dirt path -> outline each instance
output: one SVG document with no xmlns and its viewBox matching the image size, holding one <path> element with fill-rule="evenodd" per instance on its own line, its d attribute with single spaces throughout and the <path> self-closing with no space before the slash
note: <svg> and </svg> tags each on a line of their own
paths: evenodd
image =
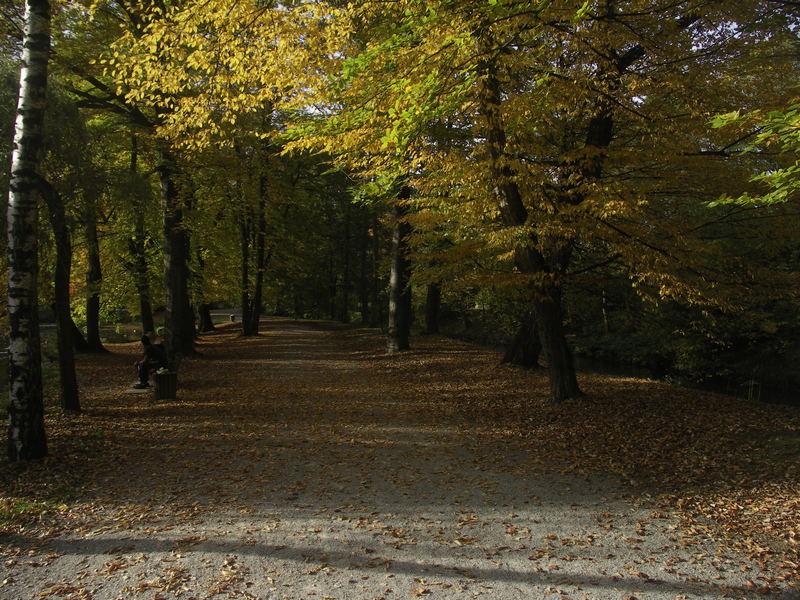
<svg viewBox="0 0 800 600">
<path fill-rule="evenodd" d="M 184 361 L 178 402 L 152 404 L 146 397 L 118 392 L 133 381 L 133 346 L 117 346 L 105 372 L 118 378 L 102 387 L 86 373 L 83 383 L 87 415 L 76 420 L 76 430 L 89 431 L 104 453 L 83 476 L 81 501 L 65 508 L 54 524 L 2 540 L 5 557 L 0 578 L 0 600 L 22 600 L 45 597 L 75 599 L 256 598 L 266 600 L 387 600 L 417 598 L 598 599 L 762 598 L 758 567 L 700 537 L 684 535 L 672 518 L 646 502 L 632 502 L 626 489 L 607 479 L 551 470 L 519 441 L 474 424 L 447 401 L 462 388 L 438 385 L 432 373 L 420 373 L 415 381 L 403 382 L 366 333 L 330 331 L 291 321 L 270 320 L 265 334 L 256 339 L 236 338 L 232 329 L 204 338 L 201 357 Z M 787 590 L 775 597 L 798 598 Z"/>
</svg>

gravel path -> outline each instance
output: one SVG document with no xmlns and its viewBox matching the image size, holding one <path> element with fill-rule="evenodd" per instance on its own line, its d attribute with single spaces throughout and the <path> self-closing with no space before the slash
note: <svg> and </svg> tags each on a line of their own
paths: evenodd
<svg viewBox="0 0 800 600">
<path fill-rule="evenodd" d="M 2 541 L 7 550 L 0 578 L 0 599 L 64 598 L 81 600 L 247 598 L 268 600 L 523 599 L 678 599 L 763 598 L 758 567 L 714 543 L 681 530 L 674 519 L 612 480 L 541 469 L 541 457 L 529 456 L 521 446 L 428 410 L 422 398 L 418 404 L 393 397 L 355 352 L 344 352 L 338 336 L 304 325 L 276 319 L 263 336 L 246 344 L 233 360 L 209 347 L 204 359 L 188 360 L 181 375 L 181 399 L 176 405 L 149 404 L 140 396 L 119 394 L 113 406 L 94 410 L 94 418 L 117 421 L 115 460 L 87 488 L 87 503 L 65 515 L 62 528 Z M 789 590 L 771 597 L 799 598 Z"/>
</svg>

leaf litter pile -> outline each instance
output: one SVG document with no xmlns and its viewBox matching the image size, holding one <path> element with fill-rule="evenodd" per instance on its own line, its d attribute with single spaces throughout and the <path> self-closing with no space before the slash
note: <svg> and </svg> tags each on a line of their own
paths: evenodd
<svg viewBox="0 0 800 600">
<path fill-rule="evenodd" d="M 644 380 L 580 374 L 584 398 L 553 407 L 546 401 L 547 374 L 498 364 L 498 355 L 483 348 L 435 336 L 415 339 L 413 351 L 387 357 L 379 332 L 270 318 L 261 336 L 243 339 L 231 324 L 199 339 L 197 356 L 183 359 L 177 400 L 153 402 L 151 394 L 130 394 L 138 344 L 108 345 L 110 353 L 78 357 L 83 414 L 75 417 L 48 410 L 49 459 L 23 468 L 0 461 L 0 599 L 222 598 L 390 600 L 396 598 L 710 598 L 797 597 L 800 574 L 800 410 L 762 405 Z"/>
</svg>

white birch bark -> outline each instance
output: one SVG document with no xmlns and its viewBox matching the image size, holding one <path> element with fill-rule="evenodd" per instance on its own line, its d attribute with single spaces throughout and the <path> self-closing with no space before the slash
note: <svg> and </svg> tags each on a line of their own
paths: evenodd
<svg viewBox="0 0 800 600">
<path fill-rule="evenodd" d="M 43 407 L 37 288 L 38 266 L 38 207 L 40 178 L 38 170 L 42 145 L 50 38 L 49 0 L 26 0 L 25 15 L 25 31 L 19 89 L 19 95 L 11 169 L 8 211 L 8 306 L 10 326 L 9 355 L 9 423 L 8 454 L 11 461 L 40 458 L 47 454 Z"/>
</svg>

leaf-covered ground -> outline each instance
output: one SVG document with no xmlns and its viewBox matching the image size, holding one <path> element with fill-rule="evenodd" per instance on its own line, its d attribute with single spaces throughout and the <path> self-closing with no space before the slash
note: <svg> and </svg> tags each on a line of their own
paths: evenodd
<svg viewBox="0 0 800 600">
<path fill-rule="evenodd" d="M 647 381 L 585 374 L 579 379 L 587 397 L 556 407 L 545 402 L 546 375 L 499 365 L 496 353 L 439 337 L 417 338 L 412 352 L 386 357 L 380 334 L 330 325 L 271 319 L 259 338 L 241 338 L 232 324 L 200 339 L 198 356 L 183 360 L 177 401 L 153 403 L 150 394 L 131 394 L 138 345 L 110 345 L 111 354 L 79 358 L 84 414 L 76 417 L 49 411 L 51 459 L 23 470 L 0 462 L 0 599 L 225 598 L 301 599 L 518 598 L 616 599 L 798 597 L 800 518 L 800 410 L 758 405 Z"/>
</svg>

